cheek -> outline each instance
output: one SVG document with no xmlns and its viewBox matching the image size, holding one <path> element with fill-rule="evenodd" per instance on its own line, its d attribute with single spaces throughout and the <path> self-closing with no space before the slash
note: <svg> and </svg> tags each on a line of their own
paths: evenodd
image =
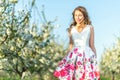
<svg viewBox="0 0 120 80">
<path fill-rule="evenodd" d="M 79 19 L 84 19 L 84 17 L 82 16 L 80 16 Z"/>
<path fill-rule="evenodd" d="M 77 20 L 77 17 L 74 17 L 75 20 Z"/>
</svg>

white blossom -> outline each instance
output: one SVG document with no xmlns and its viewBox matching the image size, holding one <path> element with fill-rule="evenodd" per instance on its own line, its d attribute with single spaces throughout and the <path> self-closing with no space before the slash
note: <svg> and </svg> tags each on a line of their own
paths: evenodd
<svg viewBox="0 0 120 80">
<path fill-rule="evenodd" d="M 10 29 L 8 28 L 6 31 L 7 34 L 10 35 L 12 33 Z"/>
<path fill-rule="evenodd" d="M 17 0 L 8 0 L 12 3 L 17 3 L 19 1 Z"/>
</svg>

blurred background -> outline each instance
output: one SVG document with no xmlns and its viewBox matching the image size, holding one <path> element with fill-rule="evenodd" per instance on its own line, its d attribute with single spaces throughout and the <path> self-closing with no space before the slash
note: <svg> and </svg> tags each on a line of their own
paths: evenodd
<svg viewBox="0 0 120 80">
<path fill-rule="evenodd" d="M 108 0 L 104 1 L 104 0 L 99 1 L 93 0 L 92 1 L 88 0 L 70 0 L 72 1 L 64 0 L 57 1 L 55 0 L 0 0 L 0 80 L 22 80 L 20 79 L 27 80 L 58 80 L 53 76 L 53 72 L 57 66 L 59 62 L 67 53 L 68 48 L 69 44 L 69 39 L 67 29 L 71 23 L 72 21 L 72 13 L 74 9 L 78 6 L 84 6 L 87 10 L 93 26 L 95 31 L 95 44 L 97 52 L 97 59 L 100 70 L 101 76 L 101 80 L 119 80 L 120 78 L 119 76 L 120 72 L 120 24 L 119 20 L 120 18 L 119 14 L 120 14 L 119 6 L 120 1 L 119 0 L 111 1 L 113 0 Z"/>
</svg>

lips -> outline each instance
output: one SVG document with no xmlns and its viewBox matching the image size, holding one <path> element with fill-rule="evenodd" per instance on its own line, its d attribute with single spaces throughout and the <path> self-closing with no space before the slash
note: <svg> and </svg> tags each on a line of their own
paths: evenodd
<svg viewBox="0 0 120 80">
<path fill-rule="evenodd" d="M 83 19 L 77 18 L 79 19 L 76 19 L 77 22 L 79 22 Z"/>
<path fill-rule="evenodd" d="M 80 23 L 82 21 L 80 20 L 76 20 L 77 23 Z"/>
</svg>

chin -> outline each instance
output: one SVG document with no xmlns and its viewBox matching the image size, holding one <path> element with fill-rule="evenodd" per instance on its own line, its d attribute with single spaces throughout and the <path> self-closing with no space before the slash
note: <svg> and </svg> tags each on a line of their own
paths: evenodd
<svg viewBox="0 0 120 80">
<path fill-rule="evenodd" d="M 77 22 L 77 24 L 81 24 L 83 22 Z"/>
</svg>

